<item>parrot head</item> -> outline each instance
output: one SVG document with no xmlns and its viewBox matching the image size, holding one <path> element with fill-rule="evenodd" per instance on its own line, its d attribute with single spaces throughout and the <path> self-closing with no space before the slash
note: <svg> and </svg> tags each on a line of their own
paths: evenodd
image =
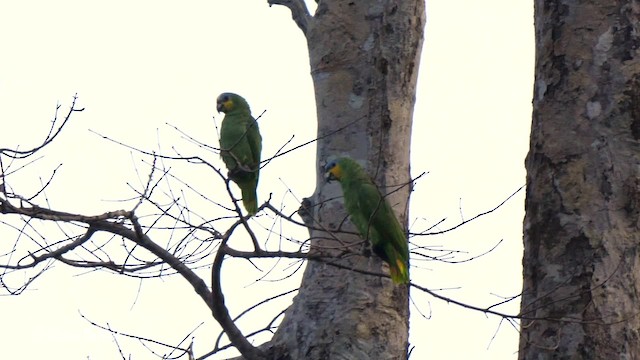
<svg viewBox="0 0 640 360">
<path fill-rule="evenodd" d="M 340 159 L 335 159 L 326 164 L 324 168 L 325 174 L 325 178 L 327 182 L 331 182 L 332 180 L 336 180 L 340 181 L 342 177 L 343 173 L 343 171 L 342 167 L 340 163 Z"/>
<path fill-rule="evenodd" d="M 248 109 L 249 108 L 248 104 L 244 98 L 234 93 L 225 92 L 219 95 L 217 99 L 217 111 L 220 112 L 227 113 L 235 109 L 240 108 L 244 108 Z"/>
</svg>

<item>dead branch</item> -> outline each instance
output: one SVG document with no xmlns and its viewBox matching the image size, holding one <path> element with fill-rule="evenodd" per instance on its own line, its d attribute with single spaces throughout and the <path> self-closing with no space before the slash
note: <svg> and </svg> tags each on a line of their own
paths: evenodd
<svg viewBox="0 0 640 360">
<path fill-rule="evenodd" d="M 515 191 L 495 207 L 489 210 L 480 213 L 467 220 L 464 220 L 452 227 L 444 230 L 433 232 L 429 231 L 447 219 L 443 219 L 439 221 L 434 225 L 423 231 L 418 233 L 409 233 L 410 237 L 411 236 L 437 235 L 453 231 L 481 217 L 492 213 L 500 208 L 518 193 L 526 186 L 523 185 Z"/>
<path fill-rule="evenodd" d="M 225 255 L 224 247 L 235 227 L 228 231 L 223 240 L 220 248 L 217 253 L 212 266 L 211 277 L 212 296 L 210 306 L 213 315 L 225 332 L 230 340 L 242 355 L 249 360 L 258 360 L 265 359 L 265 355 L 263 351 L 253 346 L 238 328 L 231 317 L 225 304 L 225 300 L 221 285 L 221 273 L 222 265 Z"/>
<path fill-rule="evenodd" d="M 32 155 L 47 146 L 57 137 L 68 122 L 74 112 L 79 112 L 84 111 L 84 108 L 76 108 L 77 95 L 76 93 L 73 97 L 72 103 L 67 114 L 64 118 L 59 126 L 57 126 L 59 122 L 58 111 L 62 105 L 57 104 L 54 116 L 54 118 L 51 123 L 51 126 L 44 140 L 39 145 L 27 150 L 16 150 L 5 148 L 0 148 L 0 155 L 4 155 L 13 159 L 23 159 Z"/>
<path fill-rule="evenodd" d="M 276 5 L 281 5 L 286 7 L 290 9 L 293 19 L 296 24 L 302 31 L 306 36 L 307 31 L 308 27 L 308 23 L 312 18 L 303 0 L 268 0 L 269 6 Z"/>
<path fill-rule="evenodd" d="M 191 350 L 190 347 L 182 348 L 178 346 L 165 343 L 152 339 L 137 335 L 134 335 L 116 330 L 114 330 L 108 322 L 106 325 L 99 324 L 94 321 L 87 318 L 84 314 L 80 313 L 80 316 L 85 320 L 91 325 L 95 327 L 108 332 L 113 335 L 114 341 L 117 343 L 117 336 L 121 336 L 137 340 L 143 343 L 149 343 L 161 346 L 170 349 L 172 352 L 177 350 L 183 353 L 177 357 L 181 357 L 182 355 L 189 354 Z M 191 335 L 197 328 L 190 332 L 180 343 L 183 343 L 187 337 Z M 123 355 L 122 350 L 118 343 L 117 345 L 120 354 Z M 201 323 L 198 327 L 202 325 Z"/>
</svg>

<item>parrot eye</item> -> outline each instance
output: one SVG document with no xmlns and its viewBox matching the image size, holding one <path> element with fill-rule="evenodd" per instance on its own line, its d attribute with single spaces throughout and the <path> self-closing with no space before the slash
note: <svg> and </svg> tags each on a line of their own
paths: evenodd
<svg viewBox="0 0 640 360">
<path fill-rule="evenodd" d="M 229 101 L 230 99 L 229 95 L 225 93 L 223 93 L 219 95 L 217 99 L 216 98 L 217 103 L 223 103 Z"/>
<path fill-rule="evenodd" d="M 325 165 L 324 169 L 326 170 L 324 171 L 328 171 L 334 168 L 337 164 L 338 163 L 334 160 Z"/>
</svg>

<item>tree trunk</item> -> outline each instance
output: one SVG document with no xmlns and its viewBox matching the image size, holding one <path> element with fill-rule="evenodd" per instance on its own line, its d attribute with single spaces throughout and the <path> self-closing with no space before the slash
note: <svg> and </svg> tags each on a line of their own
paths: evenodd
<svg viewBox="0 0 640 360">
<path fill-rule="evenodd" d="M 640 213 L 640 65 L 638 61 L 640 4 L 636 1 L 597 1 L 535 0 L 536 70 L 530 150 L 526 160 L 527 176 L 526 215 L 524 225 L 524 282 L 521 315 L 537 320 L 522 319 L 519 359 L 640 359 L 639 308 L 640 274 Z"/>
<path fill-rule="evenodd" d="M 408 286 L 395 286 L 390 279 L 354 271 L 348 268 L 388 274 L 388 268 L 374 255 L 365 249 L 360 238 L 343 234 L 339 230 L 356 230 L 347 220 L 342 203 L 340 186 L 336 183 L 326 184 L 321 168 L 329 158 L 346 155 L 358 160 L 366 168 L 383 192 L 394 192 L 388 197 L 402 224 L 406 224 L 410 186 L 409 157 L 411 129 L 418 69 L 425 19 L 423 0 L 399 1 L 392 0 L 360 1 L 339 1 L 321 0 L 314 16 L 302 21 L 296 20 L 305 33 L 308 44 L 312 77 L 314 82 L 318 115 L 317 184 L 315 192 L 310 199 L 314 226 L 331 232 L 311 231 L 311 253 L 326 253 L 330 248 L 335 255 L 351 252 L 351 256 L 341 256 L 336 260 L 343 268 L 316 261 L 308 262 L 299 292 L 288 310 L 271 343 L 292 359 L 406 359 L 408 344 Z"/>
</svg>

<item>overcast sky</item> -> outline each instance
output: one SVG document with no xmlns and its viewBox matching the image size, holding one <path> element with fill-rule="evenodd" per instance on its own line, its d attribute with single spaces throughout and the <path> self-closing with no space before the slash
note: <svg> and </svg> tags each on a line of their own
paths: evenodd
<svg viewBox="0 0 640 360">
<path fill-rule="evenodd" d="M 272 154 L 294 135 L 293 145 L 315 138 L 315 105 L 304 38 L 284 8 L 267 6 L 266 0 L 216 1 L 40 1 L 0 2 L 0 147 L 30 147 L 45 136 L 57 103 L 67 110 L 75 93 L 84 112 L 75 114 L 69 126 L 41 160 L 24 170 L 25 182 L 13 186 L 26 193 L 36 188 L 38 175 L 46 177 L 59 163 L 63 163 L 46 195 L 53 209 L 90 214 L 121 208 L 122 203 L 112 201 L 133 195 L 127 183 L 138 184 L 147 177 L 141 157 L 97 136 L 96 132 L 147 150 L 167 150 L 174 146 L 196 154 L 198 149 L 188 144 L 168 123 L 217 147 L 215 97 L 224 90 L 240 93 L 250 102 L 255 116 L 267 110 L 261 121 L 265 155 Z M 441 230 L 495 206 L 525 183 L 524 160 L 528 147 L 533 77 L 533 6 L 530 2 L 506 0 L 427 1 L 427 23 L 415 111 L 411 167 L 413 175 L 428 172 L 418 183 L 411 199 L 411 229 L 422 230 L 446 217 Z M 194 335 L 196 356 L 208 351 L 219 330 L 206 307 L 180 278 L 144 282 L 103 272 L 86 272 L 57 264 L 20 297 L 0 296 L 1 340 L 0 359 L 112 359 L 120 357 L 111 335 L 90 325 L 80 315 L 118 330 L 174 344 L 203 322 Z M 412 268 L 412 281 L 472 305 L 485 306 L 521 292 L 522 227 L 524 192 L 519 194 L 499 210 L 449 235 L 420 238 L 422 244 L 466 251 L 458 260 L 476 256 L 503 240 L 493 253 L 464 264 L 416 263 Z M 412 290 L 411 344 L 416 346 L 412 359 L 516 359 L 518 332 L 500 319 L 459 308 Z M 297 207 L 295 200 L 311 194 L 315 186 L 315 148 L 308 146 L 268 165 L 262 172 L 258 198 L 265 199 L 271 194 L 291 212 Z M 256 300 L 261 285 L 250 286 L 262 275 L 246 263 L 232 263 L 224 274 L 227 301 L 235 315 Z M 152 354 L 135 342 L 122 340 L 123 351 L 134 359 L 153 359 Z M 222 184 L 190 171 L 193 183 L 213 191 Z M 16 233 L 0 231 L 0 253 L 12 248 Z M 265 288 L 292 289 L 300 279 L 296 276 L 284 282 L 269 282 Z M 515 302 L 501 310 L 516 314 L 519 305 Z M 211 154 L 204 154 L 220 165 L 221 161 Z M 256 224 L 269 225 L 269 221 L 258 219 Z"/>
</svg>

